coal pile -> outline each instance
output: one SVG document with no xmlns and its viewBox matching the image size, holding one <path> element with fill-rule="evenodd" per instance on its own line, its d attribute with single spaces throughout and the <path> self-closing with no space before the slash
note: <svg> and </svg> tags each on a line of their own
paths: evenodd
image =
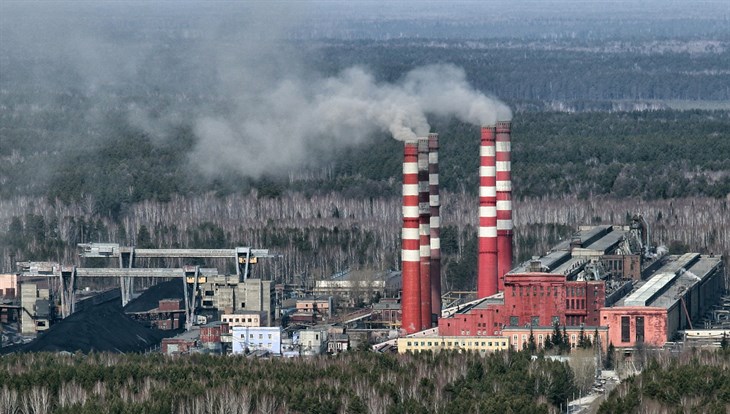
<svg viewBox="0 0 730 414">
<path fill-rule="evenodd" d="M 14 352 L 59 352 L 64 351 L 73 353 L 79 351 L 83 353 L 96 352 L 112 352 L 123 353 L 142 352 L 159 344 L 163 338 L 173 336 L 176 332 L 146 328 L 124 314 L 120 303 L 114 300 L 80 311 L 57 323 L 44 333 L 39 335 L 34 341 L 11 350 L 3 350 Z"/>
<path fill-rule="evenodd" d="M 124 307 L 124 312 L 129 313 L 147 312 L 158 307 L 160 299 L 184 299 L 184 288 L 181 279 L 175 279 L 170 281 L 162 282 L 150 287 L 139 296 Z"/>
</svg>

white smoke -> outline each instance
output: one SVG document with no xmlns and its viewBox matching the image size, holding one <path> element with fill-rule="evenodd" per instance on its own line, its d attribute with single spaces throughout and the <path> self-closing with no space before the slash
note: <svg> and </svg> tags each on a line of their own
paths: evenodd
<svg viewBox="0 0 730 414">
<path fill-rule="evenodd" d="M 378 131 L 388 133 L 398 140 L 414 139 L 429 132 L 428 115 L 453 116 L 465 122 L 477 125 L 494 124 L 495 120 L 511 120 L 511 112 L 506 105 L 477 91 L 470 86 L 462 69 L 452 65 L 432 65 L 416 69 L 406 74 L 400 82 L 392 83 L 377 82 L 373 75 L 361 67 L 350 68 L 333 77 L 315 79 L 287 78 L 274 83 L 270 90 L 242 91 L 233 101 L 236 106 L 230 115 L 218 117 L 205 116 L 196 121 L 195 132 L 199 139 L 193 157 L 206 172 L 214 173 L 222 167 L 231 168 L 253 177 L 304 163 L 309 155 L 307 150 L 313 147 L 324 150 L 332 146 L 345 146 L 362 142 Z"/>
</svg>

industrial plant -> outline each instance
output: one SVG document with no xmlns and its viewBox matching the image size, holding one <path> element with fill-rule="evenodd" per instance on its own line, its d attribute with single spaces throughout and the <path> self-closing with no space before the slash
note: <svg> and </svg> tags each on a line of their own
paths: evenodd
<svg viewBox="0 0 730 414">
<path fill-rule="evenodd" d="M 79 243 L 79 256 L 108 266 L 82 267 L 49 262 L 17 262 L 18 273 L 3 278 L 5 301 L 2 306 L 4 324 L 19 323 L 18 335 L 52 337 L 54 324 L 99 304 L 113 301 L 121 306 L 125 316 L 149 328 L 169 332 L 160 344 L 144 341 L 138 351 L 156 350 L 168 354 L 197 352 L 247 354 L 259 356 L 295 356 L 342 352 L 354 347 L 371 345 L 377 351 L 409 352 L 450 350 L 484 352 L 526 348 L 531 341 L 538 349 L 546 346 L 554 330 L 561 330 L 572 348 L 586 339 L 606 350 L 610 344 L 629 353 L 643 347 L 662 347 L 686 340 L 715 346 L 724 330 L 730 330 L 730 308 L 725 293 L 725 272 L 722 257 L 696 253 L 669 255 L 666 249 L 651 245 L 649 226 L 641 215 L 633 215 L 629 224 L 584 226 L 544 254 L 513 266 L 513 237 L 511 163 L 511 121 L 500 121 L 480 128 L 476 291 L 454 298 L 452 292 L 443 293 L 440 237 L 439 134 L 403 141 L 401 269 L 374 273 L 345 270 L 307 287 L 287 284 L 253 272 L 260 260 L 277 260 L 278 255 L 266 249 L 236 247 L 229 249 L 146 249 L 110 243 Z M 80 281 L 91 279 L 116 280 L 119 285 L 98 293 L 78 288 Z M 140 294 L 134 290 L 139 281 L 165 280 Z M 229 272 L 219 272 L 219 268 L 186 264 L 215 259 Z"/>
</svg>

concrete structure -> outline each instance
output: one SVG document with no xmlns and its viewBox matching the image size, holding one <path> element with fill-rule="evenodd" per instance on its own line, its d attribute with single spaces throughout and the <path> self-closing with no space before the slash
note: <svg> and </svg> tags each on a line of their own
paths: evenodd
<svg viewBox="0 0 730 414">
<path fill-rule="evenodd" d="M 350 342 L 349 335 L 343 333 L 341 334 L 335 334 L 329 335 L 327 346 L 327 352 L 333 354 L 344 352 L 350 349 Z"/>
<path fill-rule="evenodd" d="M 326 321 L 332 318 L 332 313 L 334 309 L 334 303 L 331 296 L 322 296 L 320 297 L 316 297 L 300 298 L 296 300 L 296 312 L 290 316 L 290 321 L 305 321 L 312 323 L 317 321 L 322 322 Z"/>
<path fill-rule="evenodd" d="M 481 131 L 479 180 L 479 221 L 478 244 L 478 271 L 477 282 L 478 298 L 488 297 L 498 292 L 497 237 L 496 183 L 495 152 L 495 128 L 491 126 L 482 126 Z"/>
<path fill-rule="evenodd" d="M 420 246 L 419 252 L 420 262 L 420 273 L 419 277 L 420 283 L 420 289 L 421 329 L 426 329 L 431 327 L 432 321 L 431 311 L 430 250 L 430 205 L 429 201 L 430 189 L 429 184 L 428 137 L 420 137 L 418 140 L 418 181 L 419 236 Z"/>
<path fill-rule="evenodd" d="M 299 337 L 302 355 L 319 355 L 323 353 L 327 350 L 328 334 L 328 327 L 314 327 L 299 332 Z"/>
<path fill-rule="evenodd" d="M 370 302 L 376 294 L 382 297 L 398 297 L 402 287 L 401 272 L 393 271 L 380 272 L 364 270 L 354 271 L 347 270 L 335 274 L 329 279 L 316 281 L 315 286 L 312 293 L 317 296 L 333 296 L 339 306 L 353 306 L 358 302 Z"/>
<path fill-rule="evenodd" d="M 18 276 L 15 274 L 0 274 L 0 297 L 9 298 L 16 298 L 19 293 L 18 280 Z"/>
<path fill-rule="evenodd" d="M 449 350 L 467 351 L 484 353 L 488 352 L 503 351 L 509 349 L 510 341 L 508 337 L 496 336 L 466 337 L 464 336 L 430 336 L 426 337 L 406 337 L 397 339 L 397 348 L 399 353 L 427 351 L 435 352 Z"/>
<path fill-rule="evenodd" d="M 233 354 L 239 354 L 260 351 L 265 351 L 274 355 L 281 355 L 282 327 L 231 327 L 232 351 Z"/>
<path fill-rule="evenodd" d="M 512 191 L 511 184 L 511 121 L 498 121 L 495 128 L 496 136 L 495 144 L 496 152 L 495 156 L 496 176 L 497 244 L 498 257 L 497 261 L 498 291 L 503 289 L 503 276 L 512 269 L 512 242 L 513 232 L 511 195 Z"/>
<path fill-rule="evenodd" d="M 402 296 L 402 327 L 408 334 L 420 330 L 422 326 L 420 302 L 421 298 L 420 267 L 419 209 L 418 176 L 418 146 L 417 141 L 405 141 L 404 146 L 403 177 L 403 208 L 402 249 L 401 258 L 403 291 Z"/>
<path fill-rule="evenodd" d="M 220 314 L 230 314 L 241 311 L 265 312 L 267 324 L 271 324 L 274 319 L 275 299 L 274 282 L 267 280 L 249 278 L 241 282 L 225 276 L 208 277 L 205 283 L 200 284 L 201 299 L 200 308 L 205 311 L 216 311 Z"/>
<path fill-rule="evenodd" d="M 55 314 L 53 301 L 46 283 L 41 282 L 35 283 L 21 282 L 20 287 L 21 325 L 21 334 L 29 335 L 41 331 L 47 330 L 50 326 Z"/>
<path fill-rule="evenodd" d="M 439 145 L 438 134 L 430 133 L 428 140 L 429 182 L 430 231 L 430 271 L 431 293 L 431 314 L 436 316 L 440 315 L 442 306 L 441 301 L 441 262 L 440 239 L 440 203 L 439 174 L 438 155 Z"/>
<path fill-rule="evenodd" d="M 379 321 L 391 327 L 399 327 L 401 319 L 401 308 L 400 299 L 394 298 L 382 298 L 379 302 L 372 305 L 372 320 Z"/>
<path fill-rule="evenodd" d="M 189 353 L 198 346 L 198 343 L 200 332 L 197 327 L 172 338 L 164 338 L 161 343 L 161 352 L 166 355 L 186 354 Z"/>
<path fill-rule="evenodd" d="M 221 321 L 231 327 L 263 327 L 268 326 L 267 313 L 263 311 L 239 311 L 232 314 L 223 314 L 221 317 Z"/>
</svg>

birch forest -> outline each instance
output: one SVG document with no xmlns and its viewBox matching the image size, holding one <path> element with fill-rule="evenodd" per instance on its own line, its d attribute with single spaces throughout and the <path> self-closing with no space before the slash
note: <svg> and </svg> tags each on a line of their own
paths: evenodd
<svg viewBox="0 0 730 414">
<path fill-rule="evenodd" d="M 112 242 L 143 247 L 231 248 L 238 245 L 269 249 L 282 257 L 260 261 L 256 271 L 263 277 L 290 283 L 308 283 L 346 269 L 398 270 L 400 237 L 400 197 L 353 199 L 336 194 L 307 196 L 298 192 L 287 192 L 276 198 L 259 197 L 255 191 L 247 195 L 233 194 L 221 198 L 211 194 L 196 196 L 174 196 L 170 202 L 147 201 L 134 204 L 129 213 L 120 219 L 96 216 L 89 210 L 92 202 L 52 205 L 42 198 L 20 198 L 0 201 L 3 222 L 9 222 L 10 230 L 5 234 L 2 261 L 3 271 L 10 271 L 15 260 L 32 260 L 81 264 L 76 243 Z M 526 198 L 515 201 L 515 257 L 521 261 L 547 252 L 554 243 L 569 236 L 581 224 L 627 224 L 632 214 L 642 214 L 649 224 L 650 238 L 654 244 L 666 246 L 673 253 L 682 253 L 688 250 L 727 255 L 730 238 L 730 217 L 727 200 L 703 197 L 660 200 L 645 200 L 634 198 L 593 197 L 589 199 L 566 196 L 551 198 Z M 475 287 L 474 263 L 476 255 L 475 235 L 477 199 L 471 194 L 444 192 L 442 196 L 442 247 L 445 258 L 445 289 L 471 289 Z"/>
</svg>

